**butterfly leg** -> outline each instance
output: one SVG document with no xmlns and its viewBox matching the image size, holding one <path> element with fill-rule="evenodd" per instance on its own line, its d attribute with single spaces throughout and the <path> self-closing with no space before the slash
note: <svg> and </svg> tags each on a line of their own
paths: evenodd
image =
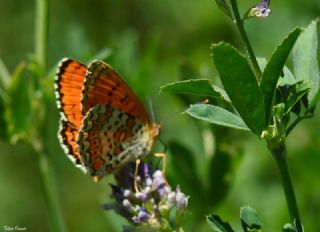
<svg viewBox="0 0 320 232">
<path fill-rule="evenodd" d="M 141 161 L 140 159 L 136 159 L 136 163 L 134 175 L 133 182 L 134 180 L 134 188 L 135 192 L 139 192 L 138 186 L 137 183 L 137 178 L 138 174 L 139 166 L 141 162 Z"/>
<path fill-rule="evenodd" d="M 167 183 L 166 174 L 166 163 L 167 157 L 166 153 L 160 152 L 162 153 L 155 153 L 154 156 L 162 159 L 162 171 L 165 182 L 167 186 L 170 186 L 168 182 Z"/>
<path fill-rule="evenodd" d="M 165 176 L 166 168 L 166 162 L 167 158 L 166 157 L 166 153 L 155 153 L 154 156 L 162 159 L 163 163 L 162 161 L 162 171 Z"/>
</svg>

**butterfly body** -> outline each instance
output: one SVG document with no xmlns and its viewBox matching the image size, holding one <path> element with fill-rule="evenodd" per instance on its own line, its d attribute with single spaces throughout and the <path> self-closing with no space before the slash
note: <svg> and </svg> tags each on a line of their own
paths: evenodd
<svg viewBox="0 0 320 232">
<path fill-rule="evenodd" d="M 57 105 L 61 112 L 61 116 L 59 136 L 62 146 L 67 154 L 78 166 L 91 174 L 92 176 L 100 178 L 119 169 L 129 161 L 136 159 L 148 154 L 151 149 L 158 132 L 159 126 L 150 120 L 146 111 L 139 99 L 115 70 L 110 66 L 101 61 L 93 61 L 88 67 L 74 60 L 68 59 L 63 59 L 59 65 L 56 77 L 55 85 Z"/>
</svg>

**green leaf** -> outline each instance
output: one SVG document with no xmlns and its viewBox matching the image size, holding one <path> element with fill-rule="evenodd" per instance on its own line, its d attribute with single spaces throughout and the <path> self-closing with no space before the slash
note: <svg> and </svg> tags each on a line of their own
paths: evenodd
<svg viewBox="0 0 320 232">
<path fill-rule="evenodd" d="M 316 94 L 311 102 L 309 100 L 309 104 L 308 109 L 311 113 L 314 109 L 314 108 L 320 99 L 320 89 Z"/>
<path fill-rule="evenodd" d="M 212 229 L 217 232 L 234 232 L 234 231 L 230 225 L 229 223 L 223 222 L 219 216 L 217 215 L 210 215 L 206 217 L 207 221 L 207 222 Z"/>
<path fill-rule="evenodd" d="M 30 79 L 26 74 L 26 67 L 25 63 L 21 63 L 16 69 L 12 77 L 11 81 L 8 85 L 8 98 L 9 96 L 8 104 L 8 108 L 5 116 L 8 123 L 8 128 L 12 141 L 14 142 L 23 137 L 27 137 L 27 129 L 35 125 L 31 125 L 31 104 L 32 94 L 34 97 L 34 93 L 32 93 L 31 86 L 32 84 Z"/>
<path fill-rule="evenodd" d="M 279 86 L 288 85 L 292 85 L 296 83 L 297 82 L 289 68 L 286 66 L 284 66 L 283 69 L 283 75 L 281 75 L 281 76 L 278 83 Z M 264 70 L 267 64 L 267 62 L 266 58 L 264 58 L 258 57 L 257 59 L 259 66 L 261 70 Z"/>
<path fill-rule="evenodd" d="M 236 49 L 229 45 L 223 42 L 218 44 L 213 45 L 212 48 L 213 61 L 219 73 L 223 85 L 234 106 L 246 124 L 251 130 L 254 133 L 259 136 L 264 129 L 265 123 L 265 117 L 263 96 L 261 92 L 255 77 L 245 57 L 242 56 Z"/>
<path fill-rule="evenodd" d="M 215 0 L 217 6 L 228 16 L 232 19 L 233 19 L 230 9 L 229 5 L 227 4 L 225 0 Z"/>
<path fill-rule="evenodd" d="M 240 117 L 222 108 L 215 106 L 207 104 L 195 104 L 188 107 L 190 108 L 186 110 L 186 113 L 198 119 L 199 119 L 212 123 L 219 125 L 245 130 L 249 130 L 249 129 Z"/>
<path fill-rule="evenodd" d="M 214 90 L 215 91 L 219 93 L 221 98 L 226 101 L 226 102 L 231 103 L 231 101 L 229 97 L 224 89 L 219 87 L 220 86 L 212 85 L 212 87 Z"/>
<path fill-rule="evenodd" d="M 307 82 L 311 82 L 311 87 L 310 91 L 308 95 L 309 107 L 312 108 L 316 104 L 320 97 L 319 93 L 320 81 L 319 68 L 317 59 L 318 49 L 317 27 L 319 19 L 312 21 L 310 25 L 301 33 L 293 50 L 293 54 L 294 72 L 297 80 L 302 80 Z"/>
<path fill-rule="evenodd" d="M 9 72 L 2 59 L 0 57 L 0 87 L 4 88 L 5 89 L 10 81 L 11 77 L 10 73 Z"/>
<path fill-rule="evenodd" d="M 262 225 L 255 210 L 250 207 L 246 206 L 242 206 L 240 210 L 240 217 L 242 226 L 244 230 L 245 231 L 249 231 L 255 229 L 261 230 Z"/>
<path fill-rule="evenodd" d="M 309 92 L 310 88 L 310 83 L 306 83 L 302 81 L 300 81 L 295 84 L 295 85 L 290 86 L 290 88 L 288 91 L 288 96 L 285 102 L 284 114 L 288 114 L 301 98 Z"/>
<path fill-rule="evenodd" d="M 212 81 L 207 79 L 193 79 L 191 80 L 179 81 L 162 86 L 160 89 L 161 92 L 178 93 L 188 94 L 192 94 L 210 97 L 221 97 L 221 94 L 217 91 L 214 90 L 212 86 Z"/>
<path fill-rule="evenodd" d="M 281 86 L 288 85 L 292 85 L 296 83 L 297 83 L 297 81 L 293 75 L 290 69 L 286 66 L 284 66 L 283 73 L 284 74 L 283 77 L 280 78 L 278 85 Z"/>
<path fill-rule="evenodd" d="M 265 109 L 265 117 L 266 127 L 269 124 L 272 112 L 272 108 L 273 102 L 275 96 L 275 92 L 277 84 L 284 67 L 287 58 L 297 39 L 301 31 L 302 30 L 297 28 L 289 34 L 277 48 L 270 59 L 265 68 L 262 75 L 262 80 L 260 86 L 262 93 L 264 97 Z"/>
</svg>

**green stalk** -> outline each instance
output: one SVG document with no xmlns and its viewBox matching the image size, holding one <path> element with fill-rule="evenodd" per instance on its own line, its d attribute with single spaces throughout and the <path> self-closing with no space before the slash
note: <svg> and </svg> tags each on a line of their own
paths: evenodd
<svg viewBox="0 0 320 232">
<path fill-rule="evenodd" d="M 43 136 L 36 136 L 32 139 L 31 143 L 37 154 L 38 161 L 39 173 L 42 189 L 45 199 L 47 210 L 50 231 L 55 232 L 61 232 L 66 231 L 63 219 L 61 212 L 55 180 L 52 170 L 51 165 L 48 159 L 48 152 L 46 152 L 42 141 Z M 36 0 L 36 6 L 35 29 L 35 39 L 34 43 L 35 49 L 35 58 L 38 63 L 41 70 L 41 75 L 37 77 L 42 79 L 42 75 L 45 75 L 47 67 L 47 52 L 48 30 L 48 0 Z M 39 123 L 43 125 L 43 121 Z"/>
<path fill-rule="evenodd" d="M 48 0 L 36 0 L 36 8 L 35 29 L 35 56 L 38 63 L 42 70 L 40 71 L 44 72 L 46 70 L 47 62 L 47 52 L 48 30 Z"/>
<path fill-rule="evenodd" d="M 285 194 L 288 207 L 290 215 L 291 221 L 295 221 L 296 226 L 298 232 L 303 232 L 302 225 L 296 200 L 295 194 L 287 164 L 287 157 L 285 145 L 280 145 L 277 149 L 273 149 L 272 152 L 274 158 L 277 164 L 282 179 L 282 183 Z"/>
<path fill-rule="evenodd" d="M 55 232 L 61 232 L 66 231 L 60 207 L 59 206 L 59 201 L 54 177 L 49 161 L 47 157 L 47 154 L 41 152 L 37 152 L 38 154 L 38 158 L 39 172 L 41 180 L 41 185 L 44 193 L 46 205 L 47 205 L 47 212 L 49 221 L 50 231 Z"/>
<path fill-rule="evenodd" d="M 244 27 L 243 21 L 240 16 L 236 0 L 230 0 L 230 1 L 235 19 L 236 24 L 238 28 L 240 35 L 246 47 L 247 52 L 254 72 L 258 82 L 259 84 L 261 80 L 261 71 L 255 56 L 249 40 L 245 30 Z"/>
</svg>

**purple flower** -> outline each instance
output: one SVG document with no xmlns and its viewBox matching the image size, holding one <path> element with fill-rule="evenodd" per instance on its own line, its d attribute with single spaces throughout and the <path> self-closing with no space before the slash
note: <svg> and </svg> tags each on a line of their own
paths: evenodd
<svg viewBox="0 0 320 232">
<path fill-rule="evenodd" d="M 133 222 L 137 224 L 143 223 L 148 221 L 151 217 L 152 216 L 148 213 L 147 209 L 143 208 L 140 208 L 136 211 L 138 211 L 137 215 L 132 217 Z"/>
<path fill-rule="evenodd" d="M 253 17 L 264 18 L 268 17 L 271 13 L 271 9 L 269 8 L 270 2 L 270 0 L 262 0 L 264 1 L 260 3 L 255 6 L 256 7 L 251 8 L 248 15 L 250 16 L 248 17 Z"/>
<path fill-rule="evenodd" d="M 183 215 L 186 209 L 188 202 L 188 197 L 177 187 L 175 191 L 169 186 L 163 173 L 159 170 L 154 170 L 151 165 L 142 162 L 138 168 L 136 180 L 138 191 L 135 191 L 134 184 L 135 163 L 130 163 L 120 171 L 114 175 L 117 182 L 115 185 L 110 185 L 112 189 L 112 197 L 116 202 L 107 204 L 103 207 L 107 210 L 113 209 L 119 214 L 126 218 L 130 222 L 137 227 L 149 228 L 154 230 L 171 228 L 169 220 L 170 211 L 175 208 L 178 216 Z"/>
<path fill-rule="evenodd" d="M 177 187 L 176 190 L 176 194 L 175 198 L 177 206 L 177 209 L 180 210 L 186 209 L 186 208 L 188 204 L 188 198 L 190 197 L 186 197 L 184 193 L 181 192 L 180 188 Z"/>
</svg>

